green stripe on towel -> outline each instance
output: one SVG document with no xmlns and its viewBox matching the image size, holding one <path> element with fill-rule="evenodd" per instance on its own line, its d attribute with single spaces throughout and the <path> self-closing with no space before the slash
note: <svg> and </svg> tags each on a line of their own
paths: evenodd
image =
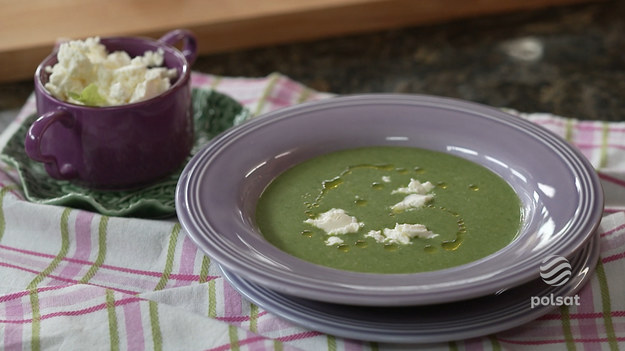
<svg viewBox="0 0 625 351">
<path fill-rule="evenodd" d="M 204 255 L 202 259 L 202 260 L 199 277 L 199 281 L 200 283 L 204 283 L 208 281 L 208 275 L 210 264 L 210 259 L 208 256 Z"/>
<path fill-rule="evenodd" d="M 563 332 L 566 344 L 567 350 L 571 351 L 576 350 L 575 342 L 572 334 L 571 325 L 570 315 L 569 310 L 569 306 L 563 305 L 560 309 L 561 316 L 561 320 Z"/>
<path fill-rule="evenodd" d="M 255 116 L 259 115 L 262 111 L 267 100 L 267 99 L 273 90 L 277 81 L 281 76 L 281 75 L 276 73 L 272 73 L 269 77 L 269 81 L 268 81 L 267 85 L 263 91 L 259 100 L 258 99 L 256 110 L 255 110 L 253 115 Z"/>
<path fill-rule="evenodd" d="M 106 304 L 109 324 L 110 346 L 110 351 L 116 351 L 120 350 L 120 343 L 118 330 L 117 317 L 115 309 L 115 303 L 114 294 L 112 290 L 106 288 Z"/>
<path fill-rule="evenodd" d="M 98 228 L 98 254 L 95 261 L 91 266 L 85 275 L 80 279 L 80 283 L 84 284 L 90 281 L 102 265 L 104 262 L 106 255 L 107 248 L 106 240 L 109 216 L 102 216 L 99 223 Z"/>
<path fill-rule="evenodd" d="M 574 119 L 567 119 L 565 123 L 565 131 L 564 138 L 567 142 L 572 143 L 573 141 Z"/>
<path fill-rule="evenodd" d="M 336 351 L 337 349 L 336 339 L 334 336 L 328 335 L 327 336 L 327 347 L 328 351 Z"/>
<path fill-rule="evenodd" d="M 32 313 L 31 334 L 31 350 L 38 351 L 41 349 L 40 341 L 41 319 L 38 294 L 37 289 L 37 285 L 43 281 L 51 272 L 55 270 L 67 254 L 69 247 L 69 242 L 68 219 L 72 209 L 65 208 L 61 215 L 60 228 L 62 241 L 60 251 L 48 266 L 35 277 L 28 285 L 29 295 Z"/>
<path fill-rule="evenodd" d="M 40 340 L 40 334 L 41 324 L 40 326 L 41 319 L 39 301 L 38 294 L 36 286 L 35 288 L 29 288 L 29 296 L 31 307 L 32 314 L 31 331 L 31 351 L 38 351 L 41 349 Z"/>
<path fill-rule="evenodd" d="M 4 202 L 4 198 L 7 193 L 18 188 L 14 185 L 4 186 L 0 191 L 0 241 L 1 241 L 5 231 L 6 225 L 6 219 L 5 217 L 3 204 Z"/>
<path fill-rule="evenodd" d="M 608 123 L 604 122 L 603 124 L 602 122 L 602 130 L 600 150 L 599 168 L 604 168 L 607 166 L 608 156 L 608 144 L 610 128 Z"/>
<path fill-rule="evenodd" d="M 156 351 L 162 351 L 162 335 L 161 331 L 158 311 L 158 307 L 157 303 L 153 301 L 149 301 L 149 306 L 150 322 L 152 335 L 153 345 L 153 349 Z"/>
<path fill-rule="evenodd" d="M 155 290 L 162 290 L 166 285 L 173 269 L 173 264 L 175 256 L 175 252 L 179 234 L 182 226 L 178 223 L 176 223 L 173 228 L 171 232 L 168 248 L 167 256 L 164 271 L 160 279 L 155 288 Z"/>
<path fill-rule="evenodd" d="M 258 321 L 258 316 L 259 310 L 258 306 L 252 303 L 250 303 L 250 319 L 249 330 L 254 333 L 258 333 L 257 325 Z"/>
<path fill-rule="evenodd" d="M 605 327 L 606 336 L 608 340 L 609 344 L 611 350 L 618 350 L 619 348 L 615 333 L 614 327 L 611 314 L 611 300 L 608 283 L 603 263 L 599 260 L 595 270 L 597 278 L 599 283 L 601 295 L 602 303 L 602 311 Z"/>
<path fill-rule="evenodd" d="M 233 326 L 234 325 L 230 325 L 228 326 L 229 330 L 230 348 L 231 351 L 236 351 L 240 350 L 239 340 L 238 338 L 237 327 Z"/>
<path fill-rule="evenodd" d="M 217 304 L 216 297 L 216 284 L 215 280 L 212 280 L 208 282 L 208 316 L 214 318 L 217 316 L 216 308 Z"/>
<path fill-rule="evenodd" d="M 60 228 L 62 241 L 61 248 L 59 252 L 49 265 L 42 271 L 31 281 L 27 287 L 27 289 L 34 289 L 52 272 L 57 268 L 60 263 L 66 256 L 68 252 L 69 248 L 69 240 L 68 219 L 70 214 L 72 210 L 69 208 L 65 208 L 61 216 Z"/>
</svg>

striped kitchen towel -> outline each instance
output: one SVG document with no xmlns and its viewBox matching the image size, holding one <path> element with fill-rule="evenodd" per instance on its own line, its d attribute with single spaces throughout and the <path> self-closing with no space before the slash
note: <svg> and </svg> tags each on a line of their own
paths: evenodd
<svg viewBox="0 0 625 351">
<path fill-rule="evenodd" d="M 175 219 L 159 220 L 113 217 L 76 209 L 32 203 L 25 200 L 15 171 L 4 164 L 0 173 L 0 342 L 5 350 L 259 350 L 480 350 L 625 349 L 625 222 L 625 123 L 582 121 L 545 114 L 525 114 L 511 111 L 557 133 L 579 148 L 598 170 L 606 195 L 605 215 L 599 228 L 601 251 L 599 263 L 589 282 L 579 293 L 581 305 L 560 308 L 528 324 L 490 336 L 433 345 L 388 345 L 349 340 L 320 333 L 288 322 L 245 300 L 225 281 L 216 265 L 198 250 Z M 280 74 L 259 78 L 219 77 L 195 72 L 192 77 L 193 87 L 217 90 L 235 98 L 256 115 L 282 107 L 331 96 L 317 92 Z M 5 140 L 35 109 L 32 97 L 11 125 L 0 137 Z"/>
</svg>

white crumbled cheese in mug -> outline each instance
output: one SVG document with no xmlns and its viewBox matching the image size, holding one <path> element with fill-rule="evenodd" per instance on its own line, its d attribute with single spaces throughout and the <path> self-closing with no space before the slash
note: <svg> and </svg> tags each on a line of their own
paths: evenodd
<svg viewBox="0 0 625 351">
<path fill-rule="evenodd" d="M 316 219 L 310 219 L 303 221 L 306 223 L 311 224 L 331 235 L 339 234 L 356 233 L 365 224 L 360 222 L 354 217 L 349 215 L 342 209 L 334 208 L 321 214 Z"/>
<path fill-rule="evenodd" d="M 145 100 L 160 94 L 170 88 L 171 84 L 170 79 L 177 77 L 177 69 L 162 67 L 164 59 L 162 50 L 145 52 L 143 56 L 131 58 L 126 52 L 118 51 L 109 54 L 98 37 L 61 43 L 57 55 L 58 63 L 51 67 L 46 67 L 46 72 L 50 73 L 49 80 L 44 87 L 56 98 L 73 103 L 101 106 L 109 106 L 126 104 Z"/>
</svg>

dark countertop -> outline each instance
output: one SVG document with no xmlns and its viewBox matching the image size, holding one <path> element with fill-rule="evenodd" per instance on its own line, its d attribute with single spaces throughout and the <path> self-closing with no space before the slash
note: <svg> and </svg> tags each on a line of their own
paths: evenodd
<svg viewBox="0 0 625 351">
<path fill-rule="evenodd" d="M 625 122 L 625 1 L 608 1 L 598 3 L 552 8 L 536 11 L 477 18 L 436 25 L 400 29 L 200 57 L 192 68 L 197 71 L 226 76 L 264 76 L 272 72 L 279 72 L 318 90 L 342 94 L 381 92 L 421 93 L 455 97 L 499 107 L 509 107 L 525 112 L 547 112 L 574 118 Z M 33 89 L 32 82 L 0 83 L 0 111 L 19 108 Z"/>
</svg>

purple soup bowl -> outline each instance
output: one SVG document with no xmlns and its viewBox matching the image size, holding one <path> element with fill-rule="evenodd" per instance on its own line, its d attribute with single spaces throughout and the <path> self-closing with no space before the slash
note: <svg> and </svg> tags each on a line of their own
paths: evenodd
<svg viewBox="0 0 625 351">
<path fill-rule="evenodd" d="M 60 100 L 50 94 L 44 87 L 50 77 L 45 68 L 57 62 L 56 51 L 48 56 L 37 68 L 34 80 L 37 111 L 40 117 L 31 125 L 25 140 L 25 151 L 30 158 L 43 163 L 46 171 L 52 178 L 70 181 L 89 188 L 107 190 L 116 190 L 137 188 L 159 180 L 179 168 L 189 155 L 193 141 L 193 121 L 191 105 L 190 66 L 196 58 L 196 38 L 187 30 L 173 30 L 157 40 L 137 37 L 109 37 L 100 39 L 109 52 L 124 50 L 132 57 L 142 55 L 147 51 L 163 50 L 165 67 L 177 69 L 178 74 L 168 90 L 155 97 L 139 102 L 117 106 L 93 107 L 74 104 Z M 182 40 L 182 51 L 172 46 Z"/>
<path fill-rule="evenodd" d="M 453 99 L 425 95 L 369 94 L 338 97 L 302 104 L 273 111 L 235 127 L 214 139 L 192 157 L 179 178 L 176 195 L 176 210 L 183 229 L 202 251 L 228 273 L 245 281 L 286 296 L 335 304 L 371 306 L 400 306 L 441 304 L 488 296 L 540 279 L 542 260 L 554 254 L 571 260 L 593 240 L 603 212 L 603 190 L 595 170 L 581 152 L 555 134 L 527 120 L 484 105 Z M 417 147 L 450 154 L 477 163 L 498 175 L 512 187 L 521 201 L 522 223 L 518 235 L 509 245 L 484 258 L 451 268 L 410 274 L 383 274 L 355 272 L 331 268 L 302 260 L 279 249 L 264 238 L 256 223 L 256 207 L 258 200 L 270 182 L 288 169 L 311 158 L 334 151 L 367 146 L 394 146 Z M 522 309 L 530 308 L 528 299 Z"/>
</svg>

